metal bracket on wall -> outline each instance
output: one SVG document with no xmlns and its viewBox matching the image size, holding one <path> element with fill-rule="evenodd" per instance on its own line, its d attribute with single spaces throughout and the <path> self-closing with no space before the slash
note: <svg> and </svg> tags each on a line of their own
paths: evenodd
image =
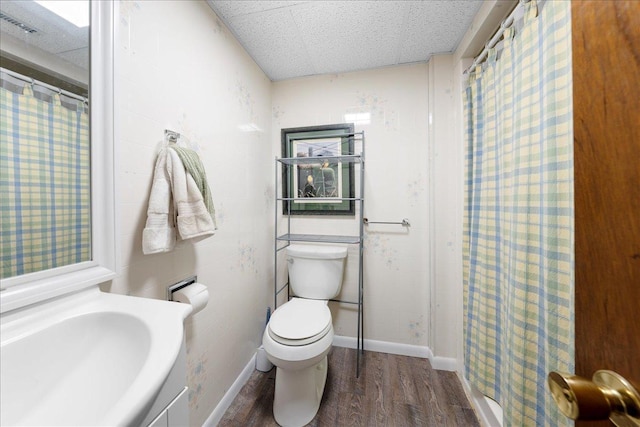
<svg viewBox="0 0 640 427">
<path fill-rule="evenodd" d="M 167 300 L 169 301 L 173 301 L 173 293 L 179 290 L 196 282 L 197 282 L 197 276 L 195 275 L 169 286 L 167 289 Z"/>
</svg>

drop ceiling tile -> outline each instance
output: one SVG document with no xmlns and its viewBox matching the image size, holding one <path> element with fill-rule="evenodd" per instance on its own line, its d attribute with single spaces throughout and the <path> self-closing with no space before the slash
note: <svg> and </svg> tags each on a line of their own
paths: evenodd
<svg viewBox="0 0 640 427">
<path fill-rule="evenodd" d="M 85 70 L 89 70 L 89 48 L 87 47 L 57 54 L 59 57 L 67 61 L 80 67 Z"/>
<path fill-rule="evenodd" d="M 482 0 L 464 1 L 451 1 L 442 0 L 436 1 L 411 2 L 411 7 L 403 34 L 403 42 L 400 48 L 399 57 L 399 63 L 405 63 L 423 61 L 435 53 L 452 52 L 456 47 L 469 26 L 482 3 Z"/>
<path fill-rule="evenodd" d="M 238 16 L 261 12 L 293 6 L 303 3 L 307 1 L 259 1 L 255 0 L 249 1 L 228 0 L 222 1 L 214 1 L 208 0 L 209 5 L 215 10 L 222 19 L 229 19 Z"/>
<path fill-rule="evenodd" d="M 394 1 L 383 0 L 299 1 L 228 1 L 206 0 L 272 80 L 278 80 L 312 74 L 337 73 L 414 62 L 427 61 L 433 53 L 453 52 L 482 4 L 482 0 L 416 0 Z M 235 23 L 240 23 L 244 28 L 235 28 Z M 277 24 L 270 21 L 278 18 Z"/>
<path fill-rule="evenodd" d="M 321 73 L 342 72 L 369 68 L 396 63 L 404 15 L 409 3 L 400 1 L 362 1 L 354 2 L 332 1 L 310 3 L 291 10 L 295 22 L 302 36 L 305 45 L 316 72 Z"/>
<path fill-rule="evenodd" d="M 54 54 L 71 50 L 87 47 L 89 43 L 89 27 L 79 28 L 38 4 L 34 2 L 1 0 L 0 5 L 0 11 L 25 24 L 36 29 L 37 33 L 27 34 L 18 27 L 0 20 L 0 30 L 38 48 Z"/>
<path fill-rule="evenodd" d="M 288 8 L 280 8 L 247 15 L 241 15 L 231 19 L 230 23 L 235 34 L 241 43 L 268 76 L 273 80 L 280 80 L 298 76 L 311 75 L 316 73 L 309 59 L 301 37 L 295 25 L 293 25 L 291 13 Z"/>
</svg>

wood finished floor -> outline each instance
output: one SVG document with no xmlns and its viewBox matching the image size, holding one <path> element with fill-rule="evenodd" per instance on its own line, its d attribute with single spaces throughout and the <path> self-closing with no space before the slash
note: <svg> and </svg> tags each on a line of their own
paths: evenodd
<svg viewBox="0 0 640 427">
<path fill-rule="evenodd" d="M 329 354 L 329 370 L 323 399 L 318 413 L 308 426 L 452 426 L 480 426 L 474 411 L 469 403 L 456 374 L 452 372 L 434 370 L 426 359 L 372 352 L 364 352 L 360 378 L 355 378 L 356 350 L 333 346 Z M 277 426 L 272 414 L 272 408 L 276 368 L 267 373 L 255 371 L 237 396 L 218 425 L 222 427 L 251 426 Z"/>
</svg>

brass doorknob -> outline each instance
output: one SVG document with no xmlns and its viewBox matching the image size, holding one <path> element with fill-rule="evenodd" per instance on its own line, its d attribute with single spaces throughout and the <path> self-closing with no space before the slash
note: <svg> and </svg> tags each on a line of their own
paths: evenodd
<svg viewBox="0 0 640 427">
<path fill-rule="evenodd" d="M 606 370 L 598 370 L 591 380 L 575 375 L 553 372 L 548 375 L 548 384 L 553 397 L 561 412 L 568 417 L 575 420 L 603 420 L 610 419 L 617 427 L 640 427 L 640 395 L 637 389 L 627 380 L 615 372 Z"/>
</svg>

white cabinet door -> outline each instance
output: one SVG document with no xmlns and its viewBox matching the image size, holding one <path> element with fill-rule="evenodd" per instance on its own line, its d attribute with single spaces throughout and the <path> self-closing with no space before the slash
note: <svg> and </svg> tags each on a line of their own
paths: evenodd
<svg viewBox="0 0 640 427">
<path fill-rule="evenodd" d="M 168 427 L 188 427 L 189 425 L 188 391 L 188 387 L 185 387 L 184 389 L 169 406 L 167 409 L 168 415 Z"/>
<path fill-rule="evenodd" d="M 164 411 L 147 427 L 168 427 L 168 413 Z"/>
</svg>

